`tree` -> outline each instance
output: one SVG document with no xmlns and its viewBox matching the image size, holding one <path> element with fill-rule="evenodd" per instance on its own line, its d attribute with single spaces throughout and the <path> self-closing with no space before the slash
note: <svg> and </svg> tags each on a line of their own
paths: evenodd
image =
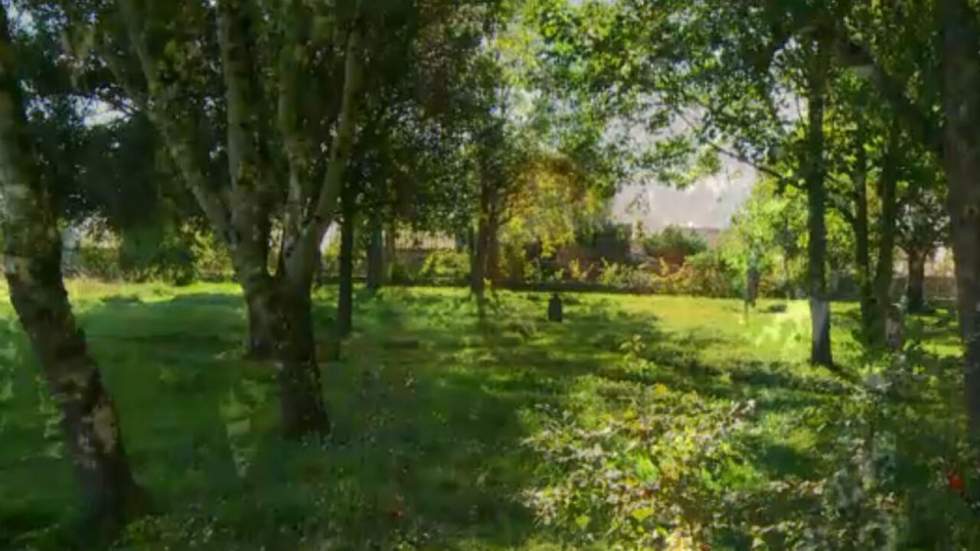
<svg viewBox="0 0 980 551">
<path fill-rule="evenodd" d="M 951 239 L 956 267 L 957 299 L 960 327 L 965 350 L 964 363 L 966 407 L 972 435 L 980 434 L 980 339 L 976 338 L 980 321 L 980 249 L 978 243 L 980 232 L 980 188 L 976 180 L 980 165 L 980 135 L 977 130 L 980 119 L 980 60 L 976 55 L 980 42 L 980 28 L 977 9 L 967 0 L 936 0 L 915 5 L 916 9 L 892 9 L 870 2 L 855 3 L 851 18 L 835 25 L 836 52 L 841 63 L 867 74 L 893 107 L 906 130 L 942 162 L 948 186 L 947 210 L 950 218 Z M 919 74 L 935 78 L 917 78 Z"/>
<path fill-rule="evenodd" d="M 551 53 L 549 48 L 542 49 L 542 38 L 549 40 L 547 27 L 539 24 L 538 6 L 532 2 L 516 10 L 512 21 L 495 29 L 494 37 L 473 73 L 473 99 L 468 125 L 469 142 L 467 147 L 470 181 L 475 197 L 470 283 L 473 294 L 482 298 L 486 281 L 500 281 L 502 241 L 508 241 L 510 257 L 523 256 L 523 246 L 530 244 L 540 245 L 545 252 L 573 239 L 578 227 L 597 222 L 622 179 L 626 156 L 609 132 L 611 119 L 600 98 L 586 96 L 581 88 L 563 83 L 564 73 L 554 65 L 539 62 Z M 581 207 L 572 212 L 564 207 L 572 202 Z"/>
<path fill-rule="evenodd" d="M 298 1 L 224 0 L 213 3 L 179 3 L 118 0 L 115 4 L 60 2 L 61 10 L 85 32 L 68 33 L 81 38 L 75 50 L 76 64 L 111 71 L 116 87 L 153 122 L 183 183 L 191 191 L 213 230 L 227 246 L 247 303 L 250 351 L 257 357 L 275 359 L 279 376 L 283 430 L 291 438 L 328 430 L 315 354 L 311 309 L 311 286 L 319 261 L 319 246 L 328 227 L 335 220 L 364 101 L 417 65 L 416 49 L 426 32 L 461 14 L 482 13 L 482 3 L 435 2 L 424 6 L 391 2 L 378 9 L 362 7 L 359 2 L 342 2 L 336 6 Z"/>
<path fill-rule="evenodd" d="M 550 53 L 558 72 L 581 89 L 608 100 L 608 111 L 628 129 L 639 118 L 641 141 L 635 163 L 661 182 L 684 182 L 719 165 L 711 159 L 721 154 L 752 165 L 763 174 L 777 179 L 782 186 L 797 186 L 806 191 L 809 216 L 807 241 L 812 324 L 811 361 L 832 366 L 826 259 L 827 160 L 825 126 L 830 86 L 836 73 L 832 55 L 832 35 L 826 25 L 840 9 L 833 1 L 810 4 L 771 2 L 674 1 L 644 2 L 626 0 L 617 3 L 587 2 L 575 7 L 566 2 L 541 0 L 538 19 L 551 46 Z M 820 21 L 803 29 L 793 23 L 801 19 Z M 798 102 L 806 100 L 805 112 Z"/>
<path fill-rule="evenodd" d="M 122 440 L 117 413 L 112 399 L 102 382 L 100 371 L 87 349 L 86 340 L 73 315 L 61 274 L 61 245 L 51 191 L 47 188 L 28 132 L 24 102 L 6 8 L 0 4 L 0 169 L 0 189 L 3 193 L 4 218 L 3 223 L 5 270 L 12 303 L 37 355 L 50 391 L 62 413 L 62 426 L 87 515 L 103 530 L 113 530 L 135 513 L 141 501 L 142 492 L 133 479 Z"/>
<path fill-rule="evenodd" d="M 908 278 L 906 289 L 906 305 L 909 313 L 924 313 L 927 308 L 925 293 L 925 265 L 938 247 L 948 242 L 949 220 L 943 202 L 944 183 L 933 180 L 930 184 L 921 180 L 911 187 L 900 208 L 898 242 L 906 257 Z M 923 176 L 935 178 L 935 171 Z"/>
<path fill-rule="evenodd" d="M 895 120 L 893 112 L 869 84 L 846 73 L 841 73 L 836 80 L 833 92 L 835 98 L 828 127 L 828 144 L 831 174 L 829 192 L 830 204 L 851 226 L 855 248 L 854 263 L 859 287 L 863 337 L 868 345 L 879 346 L 885 343 L 886 321 L 895 303 L 891 294 L 894 269 L 894 256 L 902 197 L 906 189 L 917 189 L 910 168 L 923 153 L 907 137 Z"/>
<path fill-rule="evenodd" d="M 353 146 L 342 199 L 340 286 L 338 297 L 338 333 L 345 336 L 352 328 L 353 285 L 352 280 L 354 251 L 359 241 L 354 234 L 358 232 L 370 236 L 367 259 L 368 287 L 377 291 L 383 278 L 384 251 L 382 230 L 387 222 L 389 236 L 393 237 L 397 220 L 417 230 L 457 232 L 462 211 L 469 198 L 459 174 L 464 163 L 462 149 L 475 95 L 468 87 L 472 82 L 471 69 L 476 64 L 484 29 L 506 15 L 506 11 L 491 8 L 473 13 L 461 12 L 431 23 L 413 47 L 410 56 L 413 61 L 399 78 L 386 78 L 370 97 L 364 98 L 360 127 Z M 447 75 L 459 75 L 457 79 L 447 82 Z"/>
</svg>

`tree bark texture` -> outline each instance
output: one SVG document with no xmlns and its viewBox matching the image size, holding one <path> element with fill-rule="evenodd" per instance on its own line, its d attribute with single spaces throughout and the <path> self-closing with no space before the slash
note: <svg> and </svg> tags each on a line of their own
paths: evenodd
<svg viewBox="0 0 980 551">
<path fill-rule="evenodd" d="M 118 12 L 146 83 L 145 105 L 151 120 L 160 132 L 180 176 L 195 197 L 215 231 L 226 242 L 246 299 L 249 322 L 248 348 L 258 356 L 272 358 L 279 371 L 284 434 L 294 436 L 327 431 L 312 334 L 311 292 L 323 236 L 334 219 L 354 136 L 363 59 L 361 20 L 354 16 L 346 37 L 341 95 L 330 138 L 313 134 L 304 124 L 298 87 L 305 44 L 299 41 L 294 27 L 306 24 L 299 16 L 287 22 L 286 41 L 279 55 L 276 107 L 263 94 L 268 92 L 258 80 L 262 75 L 254 50 L 256 6 L 251 0 L 218 0 L 215 33 L 221 56 L 227 129 L 226 146 L 230 181 L 215 183 L 208 162 L 209 149 L 196 131 L 195 122 L 201 115 L 193 102 L 182 101 L 188 86 L 194 86 L 194 77 L 185 75 L 161 49 L 167 39 L 182 40 L 154 17 L 154 3 L 135 0 L 117 0 Z M 273 209 L 282 206 L 286 215 L 276 273 L 269 271 L 270 223 Z M 288 185 L 281 185 L 269 148 L 279 144 L 288 163 Z M 324 144 L 329 156 L 320 183 L 314 182 L 313 156 L 321 154 L 310 143 Z M 271 120 L 275 120 L 279 136 L 272 136 Z M 125 82 L 125 75 L 116 74 L 117 81 Z"/>
<path fill-rule="evenodd" d="M 884 343 L 887 339 L 887 324 L 890 317 L 894 317 L 892 310 L 894 306 L 891 292 L 894 268 L 894 253 L 896 242 L 898 208 L 897 193 L 898 168 L 897 161 L 899 142 L 899 129 L 896 123 L 891 129 L 878 186 L 878 193 L 881 203 L 881 211 L 879 222 L 877 260 L 874 277 L 874 313 L 872 329 L 872 336 L 875 343 Z"/>
<path fill-rule="evenodd" d="M 825 151 L 824 120 L 829 64 L 829 53 L 823 37 L 818 37 L 813 43 L 813 55 L 807 81 L 808 119 L 805 175 L 808 206 L 808 231 L 809 235 L 808 250 L 808 277 L 812 334 L 810 359 L 813 364 L 833 366 L 831 347 L 831 319 L 826 277 L 826 251 L 827 247 L 826 222 Z"/>
<path fill-rule="evenodd" d="M 339 276 L 336 331 L 338 336 L 342 338 L 347 336 L 351 333 L 353 324 L 352 316 L 353 302 L 353 265 L 355 221 L 354 191 L 349 184 L 341 195 L 341 228 L 339 262 Z"/>
<path fill-rule="evenodd" d="M 925 284 L 925 266 L 928 253 L 916 250 L 908 250 L 907 255 L 908 278 L 906 290 L 907 308 L 909 313 L 923 313 L 926 309 Z"/>
<path fill-rule="evenodd" d="M 366 284 L 369 291 L 376 292 L 381 289 L 384 283 L 385 265 L 385 260 L 384 239 L 382 225 L 380 220 L 377 219 L 372 222 L 367 254 L 367 265 Z"/>
<path fill-rule="evenodd" d="M 27 127 L 14 53 L 11 43 L 6 10 L 0 5 L 0 159 L 0 188 L 4 197 L 3 236 L 4 271 L 9 287 L 12 304 L 38 358 L 47 386 L 62 415 L 61 424 L 68 453 L 73 465 L 85 512 L 100 533 L 114 531 L 141 508 L 143 493 L 134 480 L 124 448 L 117 411 L 112 399 L 103 384 L 100 371 L 87 349 L 85 337 L 75 320 L 63 282 L 61 267 L 61 242 L 49 194 L 43 187 Z"/>
<path fill-rule="evenodd" d="M 964 344 L 964 367 L 966 404 L 971 430 L 974 436 L 980 435 L 980 93 L 980 59 L 976 54 L 980 45 L 980 37 L 975 26 L 976 14 L 966 0 L 942 0 L 940 5 L 943 30 L 943 71 L 945 128 L 943 134 L 943 157 L 948 183 L 948 209 L 951 220 L 951 233 L 955 262 L 957 297 L 961 334 Z"/>
</svg>

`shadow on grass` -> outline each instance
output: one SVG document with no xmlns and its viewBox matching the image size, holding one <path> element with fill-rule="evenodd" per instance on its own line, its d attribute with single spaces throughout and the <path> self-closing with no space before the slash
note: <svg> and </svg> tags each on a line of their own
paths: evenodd
<svg viewBox="0 0 980 551">
<path fill-rule="evenodd" d="M 775 364 L 733 362 L 724 368 L 702 364 L 697 351 L 726 345 L 723 339 L 709 334 L 664 332 L 655 316 L 627 314 L 608 296 L 568 296 L 565 324 L 546 322 L 546 301 L 533 294 L 508 293 L 481 319 L 467 293 L 458 290 L 388 289 L 375 296 L 357 294 L 354 335 L 344 343 L 341 361 L 323 365 L 324 389 L 332 424 L 331 438 L 321 445 L 290 444 L 279 439 L 276 377 L 268 366 L 242 361 L 240 345 L 246 325 L 240 296 L 193 293 L 162 302 L 104 301 L 80 316 L 120 411 L 127 448 L 137 476 L 153 495 L 159 515 L 140 521 L 124 544 L 134 548 L 182 547 L 195 540 L 217 548 L 297 549 L 306 543 L 317 549 L 392 549 L 402 545 L 436 549 L 511 549 L 539 535 L 530 513 L 520 504 L 520 492 L 534 485 L 534 461 L 522 444 L 534 429 L 523 415 L 541 403 L 564 404 L 578 377 L 591 376 L 646 385 L 661 383 L 713 399 L 757 399 L 762 413 L 800 409 L 839 389 L 821 388 Z M 18 488 L 19 498 L 0 498 L 0 548 L 35 541 L 40 548 L 63 549 L 66 542 L 44 531 L 65 521 L 74 502 L 67 463 L 48 451 L 59 435 L 43 437 L 51 414 L 42 414 L 31 361 L 19 358 L 13 400 L 2 404 L 4 447 L 0 454 L 0 488 Z M 759 460 L 778 472 L 801 472 L 811 468 L 800 454 L 778 442 L 759 440 Z M 651 369 L 639 372 L 624 369 L 622 344 L 638 334 Z M 325 338 L 333 316 L 332 294 L 322 293 L 314 309 L 320 338 Z"/>
<path fill-rule="evenodd" d="M 283 442 L 278 435 L 278 406 L 274 374 L 269 367 L 242 361 L 240 345 L 245 325 L 239 296 L 191 295 L 165 302 L 105 301 L 80 315 L 92 348 L 120 411 L 127 448 L 134 471 L 153 496 L 158 515 L 138 522 L 122 544 L 133 548 L 187 545 L 194 540 L 219 548 L 297 549 L 303 542 L 319 542 L 316 548 L 391 549 L 403 544 L 464 549 L 478 545 L 502 549 L 519 545 L 533 530 L 532 519 L 517 501 L 526 470 L 520 442 L 526 435 L 517 415 L 526 396 L 508 391 L 505 370 L 493 376 L 471 364 L 447 365 L 466 345 L 460 335 L 444 335 L 445 328 L 403 324 L 405 310 L 447 307 L 446 301 L 403 305 L 385 300 L 362 301 L 358 310 L 359 329 L 345 345 L 342 361 L 323 366 L 325 393 L 333 427 L 329 441 L 308 446 Z M 42 414 L 41 392 L 32 375 L 36 367 L 26 355 L 18 359 L 16 399 L 1 411 L 18 428 L 16 439 L 4 425 L 5 448 L 0 456 L 0 487 L 12 489 L 16 480 L 25 480 L 21 496 L 0 498 L 0 547 L 70 548 L 65 529 L 50 529 L 69 524 L 75 499 L 66 460 L 53 450 L 47 460 L 42 457 L 60 435 L 43 437 L 50 415 Z M 332 304 L 319 303 L 314 315 L 324 325 L 332 318 Z"/>
</svg>

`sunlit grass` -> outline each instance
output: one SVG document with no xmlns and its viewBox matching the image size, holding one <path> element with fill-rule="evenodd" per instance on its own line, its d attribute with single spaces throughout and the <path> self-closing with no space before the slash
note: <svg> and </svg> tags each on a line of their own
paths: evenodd
<svg viewBox="0 0 980 551">
<path fill-rule="evenodd" d="M 287 445 L 278 438 L 275 375 L 269 368 L 241 360 L 244 314 L 239 290 L 232 284 L 198 284 L 178 289 L 159 284 L 112 285 L 93 281 L 70 281 L 68 287 L 94 352 L 121 412 L 125 440 L 137 477 L 153 494 L 157 514 L 131 527 L 127 542 L 133 548 L 189 548 L 191 540 L 215 548 L 320 549 L 324 548 L 557 549 L 558 541 L 539 527 L 519 496 L 535 484 L 536 457 L 521 443 L 539 429 L 541 405 L 573 410 L 595 418 L 620 415 L 623 401 L 639 389 L 660 385 L 668 392 L 695 393 L 706 402 L 756 401 L 754 454 L 741 479 L 809 476 L 816 467 L 816 434 L 804 423 L 812 408 L 825 408 L 838 388 L 836 374 L 806 365 L 809 326 L 806 302 L 763 301 L 756 311 L 746 314 L 740 301 L 602 294 L 566 295 L 566 324 L 546 323 L 547 294 L 499 292 L 482 323 L 465 289 L 391 288 L 372 298 L 358 290 L 354 334 L 344 343 L 342 361 L 324 365 L 324 386 L 334 430 L 324 448 Z M 33 362 L 7 304 L 0 308 L 0 437 L 0 547 L 64 549 L 67 524 L 74 501 L 69 467 L 61 452 L 54 417 Z M 852 305 L 840 305 L 834 345 L 838 358 L 857 358 L 847 314 Z M 332 289 L 317 291 L 317 329 L 325 336 L 333 315 Z M 636 336 L 646 367 L 636 372 L 624 364 L 624 344 Z M 933 326 L 932 339 L 945 344 L 951 330 Z"/>
</svg>

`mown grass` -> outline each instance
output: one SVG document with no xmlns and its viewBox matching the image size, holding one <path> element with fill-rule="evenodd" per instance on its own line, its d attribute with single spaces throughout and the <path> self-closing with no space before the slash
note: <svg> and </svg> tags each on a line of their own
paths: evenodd
<svg viewBox="0 0 980 551">
<path fill-rule="evenodd" d="M 739 301 L 686 298 L 588 294 L 566 296 L 566 324 L 545 323 L 547 294 L 501 292 L 482 322 L 465 290 L 386 288 L 379 296 L 357 295 L 356 331 L 344 345 L 341 361 L 324 364 L 324 387 L 333 426 L 329 441 L 317 446 L 284 443 L 278 436 L 276 390 L 270 369 L 241 359 L 244 317 L 240 295 L 233 285 L 197 285 L 180 289 L 154 284 L 128 286 L 74 281 L 69 286 L 75 308 L 120 411 L 127 450 L 138 479 L 152 494 L 154 514 L 131 527 L 119 547 L 138 549 L 560 549 L 562 539 L 537 524 L 522 502 L 522 493 L 537 485 L 538 458 L 521 443 L 539 430 L 541 406 L 572 407 L 597 415 L 616 414 L 618 404 L 609 389 L 656 385 L 700 395 L 705 401 L 754 400 L 757 406 L 751 468 L 756 478 L 807 477 L 818 471 L 817 436 L 804 419 L 816 409 L 829 408 L 842 388 L 838 375 L 806 365 L 809 329 L 805 302 L 764 301 L 756 312 L 746 315 Z M 69 465 L 61 453 L 55 415 L 9 305 L 1 303 L 0 316 L 0 549 L 64 549 L 73 545 L 74 497 Z M 835 353 L 843 365 L 859 365 L 861 353 L 851 337 L 853 306 L 836 305 Z M 657 370 L 635 373 L 623 368 L 624 343 L 638 341 Z M 955 352 L 953 327 L 929 323 L 929 340 L 939 352 Z M 333 296 L 325 291 L 318 295 L 316 315 L 321 334 L 331 325 Z M 766 313 L 776 303 L 788 305 L 784 312 Z"/>
</svg>

